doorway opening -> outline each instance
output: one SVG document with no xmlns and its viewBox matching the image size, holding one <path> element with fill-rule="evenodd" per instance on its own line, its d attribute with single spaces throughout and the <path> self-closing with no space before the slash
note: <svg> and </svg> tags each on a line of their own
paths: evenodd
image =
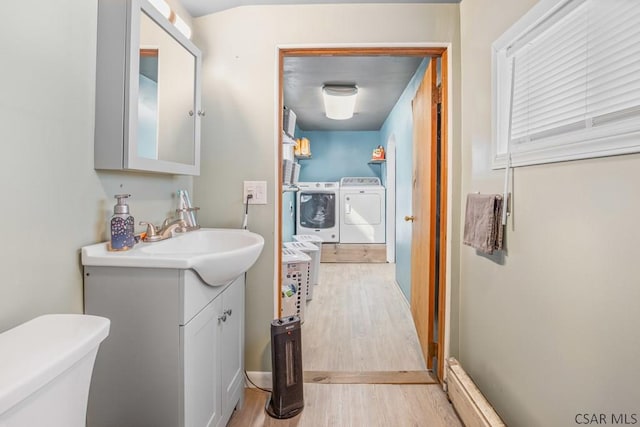
<svg viewBox="0 0 640 427">
<path fill-rule="evenodd" d="M 331 57 L 337 56 L 360 57 L 412 56 L 430 59 L 431 66 L 426 70 L 421 86 L 428 86 L 428 104 L 421 113 L 427 125 L 419 134 L 414 131 L 413 140 L 423 142 L 423 150 L 417 152 L 414 142 L 413 188 L 418 179 L 422 185 L 412 196 L 412 207 L 410 212 L 400 212 L 395 209 L 386 209 L 394 212 L 386 218 L 392 222 L 386 224 L 384 232 L 387 237 L 394 236 L 403 215 L 412 230 L 411 257 L 411 296 L 405 295 L 405 302 L 411 304 L 411 310 L 426 365 L 431 369 L 438 380 L 442 382 L 444 360 L 446 349 L 445 335 L 447 303 L 446 298 L 447 256 L 450 250 L 446 234 L 448 222 L 447 214 L 448 156 L 447 132 L 449 108 L 447 101 L 448 62 L 447 47 L 441 46 L 406 47 L 396 46 L 390 47 L 298 48 L 282 48 L 278 50 L 278 130 L 283 122 L 284 89 L 288 79 L 296 77 L 284 74 L 284 58 Z M 281 286 L 283 273 L 282 268 L 283 212 L 290 210 L 293 205 L 290 201 L 288 208 L 283 207 L 283 192 L 276 191 L 278 198 L 276 205 L 276 216 L 278 220 L 276 246 L 278 271 L 274 295 L 276 314 L 278 318 L 282 309 Z M 283 183 L 283 135 L 279 132 L 277 158 L 278 182 Z M 402 255 L 393 244 L 393 249 L 385 251 L 387 260 L 391 262 Z M 392 178 L 385 176 L 387 185 L 395 183 L 395 167 Z M 389 145 L 395 158 L 395 136 Z"/>
</svg>

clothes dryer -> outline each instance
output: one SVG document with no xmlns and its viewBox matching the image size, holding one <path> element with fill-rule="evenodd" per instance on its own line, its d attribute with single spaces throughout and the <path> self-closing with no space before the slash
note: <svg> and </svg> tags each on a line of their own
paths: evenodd
<svg viewBox="0 0 640 427">
<path fill-rule="evenodd" d="M 385 187 L 381 185 L 380 179 L 376 177 L 343 177 L 340 182 L 340 243 L 385 243 L 386 231 L 385 225 L 386 219 Z"/>
<path fill-rule="evenodd" d="M 339 182 L 298 182 L 299 191 L 297 192 L 296 229 L 296 234 L 303 234 L 316 235 L 326 242 L 339 242 L 339 232 L 340 226 L 339 215 L 340 211 L 339 206 Z"/>
</svg>

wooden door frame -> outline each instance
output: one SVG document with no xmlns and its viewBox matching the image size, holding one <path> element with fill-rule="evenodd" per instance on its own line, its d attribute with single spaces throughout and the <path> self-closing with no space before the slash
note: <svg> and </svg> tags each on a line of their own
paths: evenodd
<svg viewBox="0 0 640 427">
<path fill-rule="evenodd" d="M 411 43 L 405 44 L 384 43 L 375 45 L 367 44 L 329 45 L 276 45 L 277 81 L 275 86 L 277 103 L 275 118 L 275 149 L 276 153 L 275 178 L 275 212 L 276 226 L 274 242 L 275 257 L 274 280 L 274 318 L 278 318 L 281 309 L 282 253 L 282 193 L 281 189 L 282 177 L 282 162 L 283 158 L 281 125 L 283 118 L 284 56 L 417 56 L 424 57 L 429 56 L 442 58 L 441 74 L 442 86 L 442 123 L 441 134 L 443 150 L 442 152 L 443 176 L 441 212 L 441 239 L 444 249 L 440 261 L 439 314 L 438 312 L 439 338 L 438 358 L 441 362 L 438 367 L 438 377 L 442 382 L 444 372 L 443 367 L 445 358 L 449 353 L 449 333 L 450 293 L 451 243 L 447 237 L 452 218 L 448 208 L 451 204 L 449 188 L 451 184 L 446 173 L 451 167 L 451 145 L 448 140 L 450 120 L 452 109 L 448 101 L 451 89 L 450 63 L 451 59 L 449 53 L 452 47 L 450 43 Z"/>
</svg>

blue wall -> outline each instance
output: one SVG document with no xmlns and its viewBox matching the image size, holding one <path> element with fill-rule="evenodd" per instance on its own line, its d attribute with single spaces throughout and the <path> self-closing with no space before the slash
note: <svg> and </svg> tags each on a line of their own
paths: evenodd
<svg viewBox="0 0 640 427">
<path fill-rule="evenodd" d="M 296 201 L 294 192 L 283 192 L 282 195 L 282 242 L 288 242 L 293 241 L 293 234 L 295 234 L 295 205 Z"/>
<path fill-rule="evenodd" d="M 368 165 L 371 158 L 373 149 L 381 144 L 379 131 L 361 131 L 357 132 L 337 131 L 300 131 L 295 137 L 305 137 L 310 140 L 312 159 L 298 160 L 301 165 L 301 170 L 299 180 L 303 182 L 314 181 L 337 181 L 346 176 L 374 176 L 381 177 L 381 165 Z"/>
<path fill-rule="evenodd" d="M 380 131 L 380 139 L 385 147 L 388 140 L 393 134 L 396 141 L 396 280 L 408 301 L 410 301 L 411 289 L 411 223 L 403 221 L 404 216 L 412 214 L 412 195 L 413 137 L 412 101 L 422 80 L 430 58 L 425 58 L 419 67 L 393 109 L 385 121 Z"/>
</svg>

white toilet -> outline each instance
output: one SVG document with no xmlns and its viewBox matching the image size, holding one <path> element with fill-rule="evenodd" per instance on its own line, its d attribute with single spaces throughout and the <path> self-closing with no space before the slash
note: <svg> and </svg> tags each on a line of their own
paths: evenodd
<svg viewBox="0 0 640 427">
<path fill-rule="evenodd" d="M 99 345 L 109 334 L 110 320 L 102 317 L 86 315 L 60 314 L 41 316 L 0 334 L 0 427 L 32 427 L 36 426 L 59 427 L 78 427 L 86 425 L 86 414 L 88 395 L 93 366 Z"/>
</svg>

